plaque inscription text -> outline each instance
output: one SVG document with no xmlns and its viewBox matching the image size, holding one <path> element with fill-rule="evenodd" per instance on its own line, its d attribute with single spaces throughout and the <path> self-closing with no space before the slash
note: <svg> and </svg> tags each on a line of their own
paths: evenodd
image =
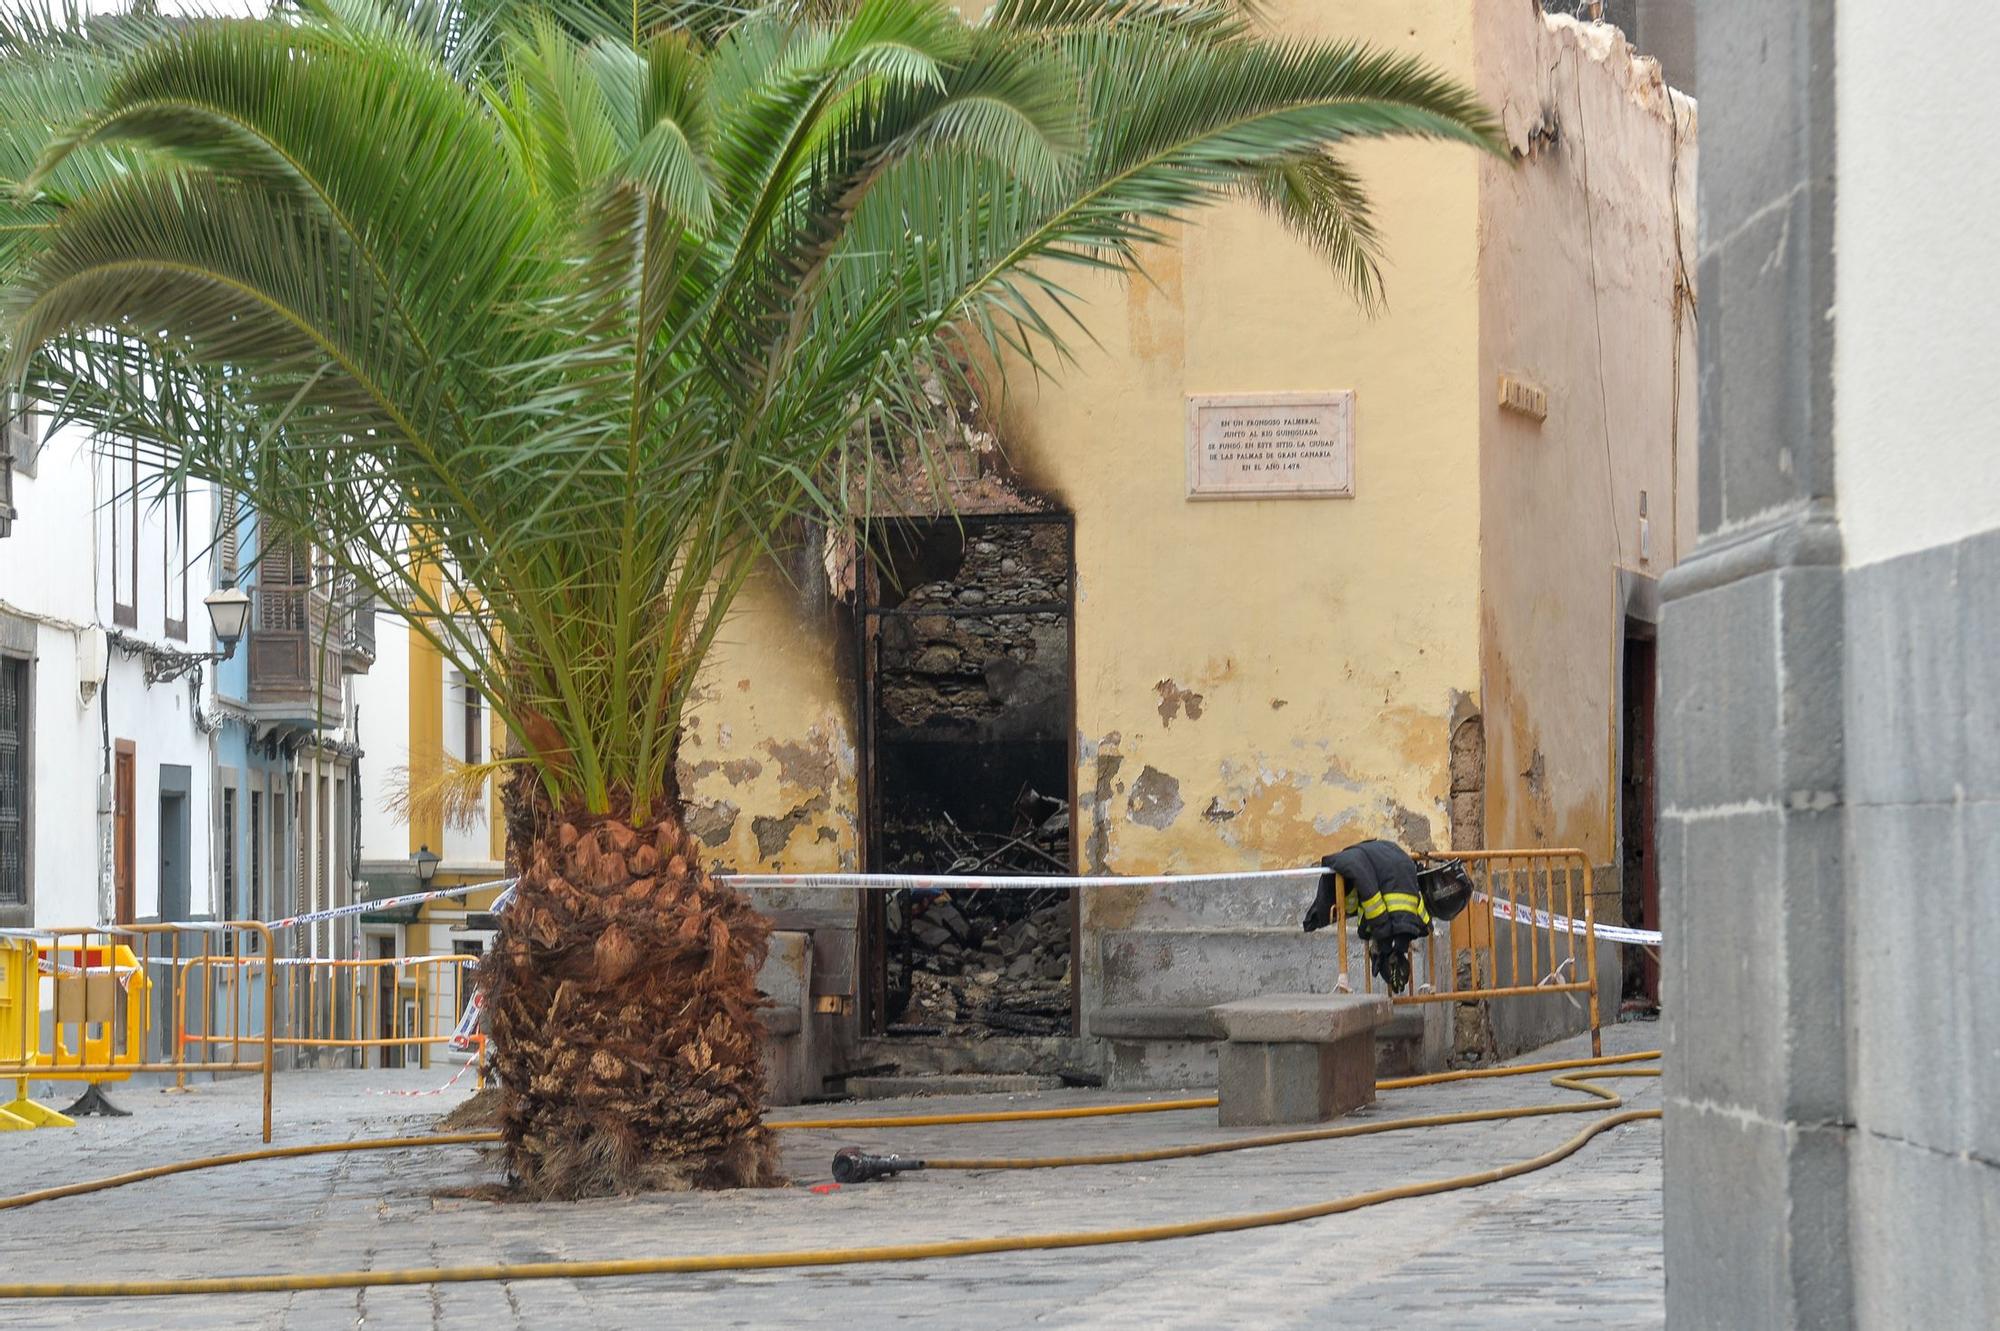
<svg viewBox="0 0 2000 1331">
<path fill-rule="evenodd" d="M 1353 497 L 1353 392 L 1331 392 L 1206 395 L 1190 396 L 1187 411 L 1187 492 L 1190 499 L 1271 497 Z"/>
</svg>

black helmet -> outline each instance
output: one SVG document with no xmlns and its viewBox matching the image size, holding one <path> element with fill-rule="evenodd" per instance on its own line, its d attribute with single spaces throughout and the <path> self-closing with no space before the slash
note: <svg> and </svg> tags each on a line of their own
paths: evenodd
<svg viewBox="0 0 2000 1331">
<path fill-rule="evenodd" d="M 1449 921 L 1459 915 L 1469 903 L 1475 890 L 1475 884 L 1462 859 L 1451 859 L 1428 866 L 1419 873 L 1417 882 L 1433 919 Z"/>
</svg>

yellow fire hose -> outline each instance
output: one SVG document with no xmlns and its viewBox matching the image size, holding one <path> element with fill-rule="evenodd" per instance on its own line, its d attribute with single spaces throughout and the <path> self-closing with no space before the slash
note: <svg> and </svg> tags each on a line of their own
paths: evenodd
<svg viewBox="0 0 2000 1331">
<path fill-rule="evenodd" d="M 163 1164 L 125 1173 L 0 1198 L 0 1212 L 187 1172 L 236 1164 L 343 1152 L 410 1148 L 424 1146 L 497 1143 L 502 1137 L 497 1131 L 367 1139 L 267 1148 Z M 774 1121 L 772 1130 L 825 1130 L 963 1125 L 985 1123 L 1073 1119 L 1214 1108 L 1219 1101 L 1211 1097 L 1047 1109 Z M 1377 1092 L 1435 1084 L 1646 1061 L 1660 1058 L 1660 1050 L 1439 1073 L 1377 1081 Z M 1253 1139 L 1262 1146 L 1394 1130 L 1424 1124 L 1410 1119 Z M 1585 1104 L 1541 1108 L 1534 1113 L 1584 1112 L 1595 1106 Z M 1191 1155 L 1241 1148 L 1219 1142 L 1188 1150 Z M 1482 1121 L 1483 1115 L 1467 1119 L 1445 1114 L 1437 1122 Z M 961 1167 L 933 1160 L 931 1168 Z M 995 1164 L 963 1167 L 1025 1167 Z M 1124 1163 L 1132 1161 L 1105 1159 L 1098 1163 Z"/>
<path fill-rule="evenodd" d="M 1050 1109 L 776 1121 L 769 1125 L 775 1130 L 877 1128 L 934 1126 L 1082 1118 L 1217 1108 L 1217 1096 Z M 1544 1062 L 1521 1065 L 1461 1070 L 1380 1080 L 1374 1084 L 1378 1092 L 1461 1081 L 1649 1061 L 1661 1057 L 1661 1050 Z"/>
<path fill-rule="evenodd" d="M 1417 1128 L 1587 1112 L 1605 1107 L 1600 1103 L 1572 1102 L 1482 1111 L 1468 1111 L 1353 1124 L 1184 1145 L 1072 1156 L 1038 1157 L 928 1158 L 921 1167 L 928 1170 L 989 1170 L 1054 1168 L 1154 1162 L 1238 1151 L 1370 1135 Z M 1586 1093 L 1617 1107 L 1623 1099 L 1607 1089 L 1576 1078 L 1558 1076 L 1551 1079 L 1552 1086 Z M 1591 1074 L 1598 1077 L 1658 1077 L 1658 1069 L 1608 1069 Z"/>
<path fill-rule="evenodd" d="M 354 1151 L 497 1142 L 501 1134 L 490 1132 L 438 1134 L 307 1144 L 254 1150 L 167 1163 L 121 1174 L 47 1188 L 0 1199 L 0 1212 L 59 1198 L 90 1193 L 175 1174 L 242 1163 Z"/>
<path fill-rule="evenodd" d="M 863 1247 L 664 1257 L 175 1279 L 0 1284 L 0 1299 L 143 1297 L 200 1294 L 282 1292 L 493 1281 L 602 1278 L 643 1275 L 779 1269 L 923 1260 L 1006 1252 L 1102 1246 L 1204 1236 L 1294 1223 L 1394 1201 L 1482 1186 L 1549 1167 L 1572 1155 L 1599 1134 L 1622 1124 L 1661 1117 L 1657 1109 L 1610 1113 L 1561 1145 L 1534 1157 L 1477 1173 L 1377 1190 L 1296 1207 L 1162 1225 Z M 1588 1111 L 1598 1104 L 1569 1103 L 1436 1115 L 1138 1152 L 1069 1157 L 970 1159 L 930 1162 L 930 1167 L 961 1169 L 1056 1167 L 1164 1159 L 1423 1127 Z M 178 1172 L 249 1160 L 426 1144 L 454 1144 L 493 1140 L 498 1134 L 477 1133 L 306 1145 L 189 1161 L 0 1200 L 2 1209 Z M 1406 1085 L 1632 1062 L 1659 1057 L 1655 1052 L 1400 1079 Z M 1616 1108 L 1624 1102 L 1616 1093 L 1578 1077 L 1557 1076 L 1551 1084 L 1597 1097 L 1604 1107 Z M 911 1117 L 964 1121 L 963 1116 L 904 1116 L 895 1120 L 839 1119 L 837 1127 L 908 1126 Z M 1658 1075 L 1656 1068 L 1598 1072 L 1599 1077 Z M 1054 1111 L 1013 1111 L 1044 1117 L 1087 1115 Z"/>
</svg>

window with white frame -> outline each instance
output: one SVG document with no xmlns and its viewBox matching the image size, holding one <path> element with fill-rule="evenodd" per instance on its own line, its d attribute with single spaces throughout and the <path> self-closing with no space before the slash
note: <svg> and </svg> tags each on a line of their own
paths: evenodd
<svg viewBox="0 0 2000 1331">
<path fill-rule="evenodd" d="M 109 480 L 106 497 L 111 513 L 111 586 L 114 624 L 120 627 L 137 628 L 140 508 L 137 467 L 138 449 L 135 441 L 113 439 L 106 442 L 104 452 L 109 468 Z"/>
<path fill-rule="evenodd" d="M 166 637 L 185 641 L 188 636 L 187 490 L 185 480 L 177 480 L 164 492 L 162 513 L 163 531 L 164 624 Z"/>
</svg>

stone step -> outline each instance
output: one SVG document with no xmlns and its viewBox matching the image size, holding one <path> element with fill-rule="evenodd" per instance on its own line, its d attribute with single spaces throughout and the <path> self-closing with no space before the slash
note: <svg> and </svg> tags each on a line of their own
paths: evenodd
<svg viewBox="0 0 2000 1331">
<path fill-rule="evenodd" d="M 959 1074 L 1046 1075 L 1093 1068 L 1096 1054 L 1089 1041 L 1068 1036 L 999 1036 L 972 1040 L 942 1036 L 887 1036 L 864 1038 L 855 1045 L 847 1066 L 872 1068 L 890 1066 L 896 1075 Z"/>
<path fill-rule="evenodd" d="M 1103 1008 L 1196 1008 L 1274 992 L 1333 993 L 1341 972 L 1338 941 L 1325 930 L 1308 935 L 1295 926 L 1279 928 L 1237 927 L 1140 928 L 1108 932 L 1101 941 Z M 1360 989 L 1366 955 L 1357 938 L 1349 934 L 1347 957 L 1350 984 Z M 1421 947 L 1411 952 L 1416 983 L 1426 983 Z"/>
<path fill-rule="evenodd" d="M 1061 1077 L 1023 1074 L 965 1074 L 878 1075 L 849 1077 L 846 1081 L 847 1093 L 858 1099 L 883 1099 L 919 1096 L 1023 1094 L 1061 1089 L 1063 1083 Z"/>
</svg>

